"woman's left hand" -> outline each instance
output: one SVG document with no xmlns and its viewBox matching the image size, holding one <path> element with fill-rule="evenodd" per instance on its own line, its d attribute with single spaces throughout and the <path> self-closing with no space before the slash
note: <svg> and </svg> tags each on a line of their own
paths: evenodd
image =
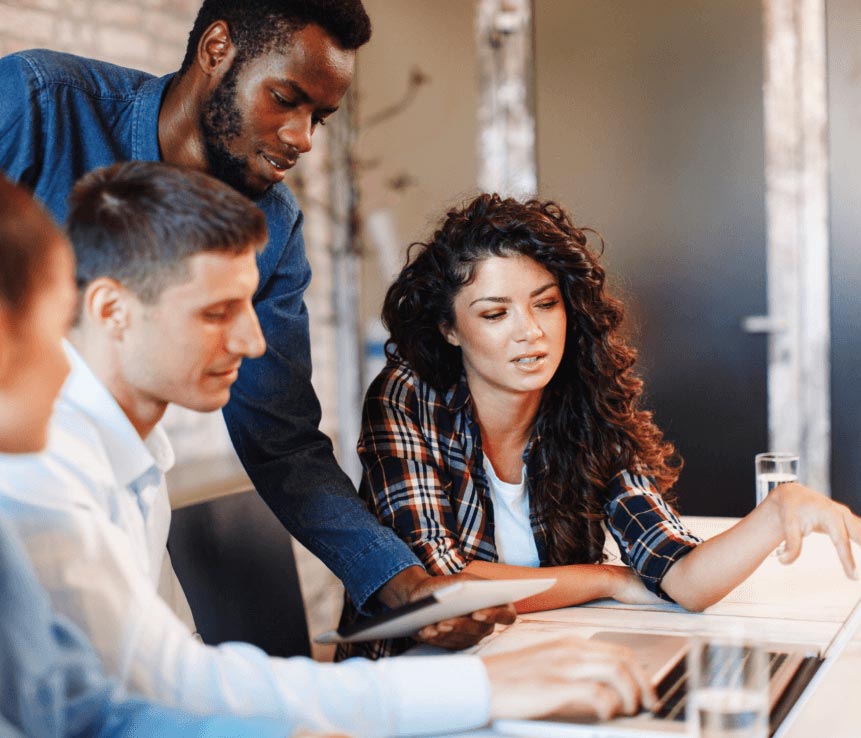
<svg viewBox="0 0 861 738">
<path fill-rule="evenodd" d="M 851 540 L 861 545 L 861 518 L 853 514 L 845 505 L 838 503 L 811 489 L 797 483 L 785 483 L 778 486 L 762 503 L 773 514 L 775 523 L 780 526 L 785 543 L 779 558 L 782 563 L 790 564 L 800 556 L 803 537 L 812 532 L 821 532 L 830 536 L 847 576 L 858 580 L 858 572 L 851 548 Z"/>
</svg>

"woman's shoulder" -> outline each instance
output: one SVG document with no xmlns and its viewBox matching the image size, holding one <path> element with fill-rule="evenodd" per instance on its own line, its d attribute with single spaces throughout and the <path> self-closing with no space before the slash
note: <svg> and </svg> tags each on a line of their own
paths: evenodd
<svg viewBox="0 0 861 738">
<path fill-rule="evenodd" d="M 371 398 L 402 401 L 406 397 L 426 397 L 431 393 L 436 394 L 432 387 L 421 379 L 408 363 L 402 359 L 395 357 L 388 360 L 386 364 L 369 386 L 366 397 Z"/>
<path fill-rule="evenodd" d="M 395 357 L 389 359 L 385 366 L 371 383 L 367 391 L 365 401 L 366 408 L 381 405 L 408 411 L 412 413 L 419 412 L 423 415 L 447 411 L 449 402 L 449 393 L 439 391 L 421 378 L 409 364 L 402 359 Z"/>
</svg>

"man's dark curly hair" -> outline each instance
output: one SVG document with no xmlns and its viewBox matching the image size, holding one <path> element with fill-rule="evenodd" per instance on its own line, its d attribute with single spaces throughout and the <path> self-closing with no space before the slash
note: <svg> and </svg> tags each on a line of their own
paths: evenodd
<svg viewBox="0 0 861 738">
<path fill-rule="evenodd" d="M 367 43 L 372 33 L 370 20 L 360 0 L 204 0 L 189 36 L 185 57 L 179 73 L 183 74 L 192 66 L 200 40 L 207 28 L 219 20 L 226 21 L 233 42 L 237 49 L 237 63 L 250 60 L 288 43 L 291 33 L 312 24 L 321 26 L 342 49 L 355 50 Z"/>
<path fill-rule="evenodd" d="M 621 303 L 605 291 L 605 272 L 586 238 L 591 229 L 576 228 L 562 207 L 551 201 L 502 199 L 499 195 L 482 194 L 462 208 L 450 210 L 430 242 L 411 245 L 411 260 L 386 293 L 382 318 L 391 335 L 385 350 L 391 360 L 404 359 L 422 380 L 441 392 L 451 388 L 463 371 L 461 350 L 445 341 L 439 327 L 455 325 L 454 298 L 474 278 L 476 266 L 488 257 L 523 255 L 540 264 L 556 278 L 564 301 L 567 318 L 566 344 L 560 366 L 544 391 L 535 422 L 535 439 L 527 463 L 531 485 L 530 495 L 550 528 L 549 557 L 551 565 L 602 561 L 604 537 L 601 524 L 608 483 L 622 469 L 641 470 L 651 475 L 666 498 L 683 465 L 672 444 L 665 441 L 650 412 L 640 408 L 642 382 L 633 371 L 637 352 L 626 343 L 620 331 L 624 311 Z"/>
</svg>

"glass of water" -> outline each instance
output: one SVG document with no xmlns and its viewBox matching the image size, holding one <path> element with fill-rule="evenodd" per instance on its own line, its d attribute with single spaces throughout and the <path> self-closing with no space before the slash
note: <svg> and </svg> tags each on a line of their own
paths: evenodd
<svg viewBox="0 0 861 738">
<path fill-rule="evenodd" d="M 760 504 L 772 490 L 782 483 L 798 481 L 798 472 L 799 458 L 797 454 L 777 452 L 758 453 L 755 457 L 756 485 L 756 505 Z"/>
<path fill-rule="evenodd" d="M 728 638 L 699 637 L 693 639 L 688 655 L 688 670 L 689 688 L 687 710 L 689 734 L 697 738 L 768 738 L 768 671 L 766 655 L 761 648 L 752 643 Z"/>
</svg>

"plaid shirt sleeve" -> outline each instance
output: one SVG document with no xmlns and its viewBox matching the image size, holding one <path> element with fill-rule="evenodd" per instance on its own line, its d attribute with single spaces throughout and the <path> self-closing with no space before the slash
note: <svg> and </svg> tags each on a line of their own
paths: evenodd
<svg viewBox="0 0 861 738">
<path fill-rule="evenodd" d="M 452 488 L 452 481 L 445 473 L 438 442 L 439 428 L 433 415 L 441 410 L 440 400 L 418 385 L 414 375 L 403 365 L 390 365 L 389 370 L 380 375 L 371 386 L 366 397 L 358 449 L 363 468 L 363 476 L 360 493 L 381 522 L 390 527 L 409 545 L 431 574 L 451 574 L 459 572 L 468 564 L 459 545 L 457 520 L 446 492 Z"/>
<path fill-rule="evenodd" d="M 605 506 L 608 527 L 618 545 L 624 561 L 636 571 L 648 589 L 669 602 L 674 600 L 661 589 L 661 581 L 673 564 L 703 541 L 685 528 L 676 513 L 664 500 L 658 491 L 652 478 L 644 475 L 623 471 L 611 480 L 608 492 L 609 501 Z"/>
</svg>

